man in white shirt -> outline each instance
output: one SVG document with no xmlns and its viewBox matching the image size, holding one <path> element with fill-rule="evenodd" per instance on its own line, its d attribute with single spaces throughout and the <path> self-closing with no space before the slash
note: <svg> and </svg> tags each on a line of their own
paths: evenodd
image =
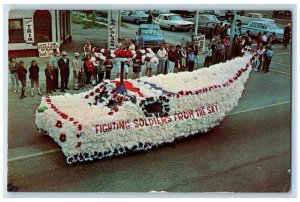
<svg viewBox="0 0 300 202">
<path fill-rule="evenodd" d="M 264 32 L 263 36 L 262 37 L 262 43 L 264 47 L 267 43 L 267 39 L 268 37 L 267 36 L 267 32 Z"/>
</svg>

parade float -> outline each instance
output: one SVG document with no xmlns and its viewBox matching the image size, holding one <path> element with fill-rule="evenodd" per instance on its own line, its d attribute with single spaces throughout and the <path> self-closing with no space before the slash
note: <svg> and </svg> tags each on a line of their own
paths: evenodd
<svg viewBox="0 0 300 202">
<path fill-rule="evenodd" d="M 209 68 L 203 68 L 190 72 L 184 72 L 148 77 L 143 77 L 137 80 L 106 80 L 88 91 L 72 95 L 67 93 L 59 96 L 46 96 L 42 98 L 40 106 L 36 111 L 36 125 L 42 132 L 48 135 L 61 147 L 67 163 L 71 164 L 77 162 L 88 161 L 123 154 L 130 151 L 147 150 L 165 143 L 170 143 L 179 138 L 206 132 L 218 125 L 231 110 L 236 107 L 244 89 L 244 85 L 248 78 L 251 71 L 251 64 L 257 55 L 246 52 L 243 57 L 238 57 L 224 63 L 214 65 Z M 133 56 L 132 55 L 113 56 L 122 63 Z"/>
</svg>

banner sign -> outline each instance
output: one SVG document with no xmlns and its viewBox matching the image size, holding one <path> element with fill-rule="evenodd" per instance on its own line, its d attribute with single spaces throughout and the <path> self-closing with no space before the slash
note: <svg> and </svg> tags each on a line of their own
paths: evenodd
<svg viewBox="0 0 300 202">
<path fill-rule="evenodd" d="M 59 46 L 58 42 L 46 42 L 44 43 L 38 43 L 38 51 L 39 57 L 51 57 L 49 56 L 53 55 L 53 51 L 55 48 L 58 52 L 59 54 Z"/>
<path fill-rule="evenodd" d="M 197 46 L 198 54 L 202 53 L 204 52 L 205 44 L 205 35 L 195 35 L 197 36 L 193 36 L 193 45 Z"/>
<path fill-rule="evenodd" d="M 115 50 L 117 46 L 118 42 L 118 36 L 119 36 L 118 32 L 120 31 L 119 28 L 119 19 L 120 11 L 116 10 L 108 10 L 108 45 L 108 49 L 111 50 Z"/>
<path fill-rule="evenodd" d="M 131 121 L 122 121 L 109 123 L 99 124 L 95 125 L 95 126 L 94 130 L 96 135 L 112 131 L 113 130 L 119 130 L 123 129 L 124 130 L 132 128 L 141 128 L 146 127 L 157 126 L 175 121 L 184 121 L 189 119 L 193 119 L 210 115 L 215 114 L 220 112 L 220 108 L 217 104 L 213 104 L 205 107 L 204 106 L 195 110 L 191 110 L 186 112 L 177 113 L 173 115 L 165 117 L 154 118 L 140 119 L 135 119 Z"/>
<path fill-rule="evenodd" d="M 25 39 L 26 43 L 34 43 L 34 35 L 33 20 L 32 18 L 26 18 L 28 19 L 24 19 L 25 33 Z"/>
</svg>

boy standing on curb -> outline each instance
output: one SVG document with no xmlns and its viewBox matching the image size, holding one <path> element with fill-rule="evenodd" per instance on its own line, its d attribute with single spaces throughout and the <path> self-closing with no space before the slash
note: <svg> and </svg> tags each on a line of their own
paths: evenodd
<svg viewBox="0 0 300 202">
<path fill-rule="evenodd" d="M 22 99 L 26 97 L 24 94 L 25 93 L 26 85 L 26 78 L 27 70 L 24 65 L 24 61 L 21 60 L 19 63 L 19 66 L 17 70 L 18 77 L 21 83 L 22 87 L 20 99 Z"/>
<path fill-rule="evenodd" d="M 49 61 L 48 63 L 47 61 L 46 66 L 45 72 L 46 82 L 46 93 L 47 95 L 52 94 L 53 78 L 53 70 Z"/>
</svg>

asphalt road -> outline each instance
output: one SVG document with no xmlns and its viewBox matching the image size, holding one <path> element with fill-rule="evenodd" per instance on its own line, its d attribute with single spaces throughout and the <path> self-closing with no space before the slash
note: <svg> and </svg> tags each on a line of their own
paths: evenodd
<svg viewBox="0 0 300 202">
<path fill-rule="evenodd" d="M 126 155 L 73 165 L 67 165 L 58 145 L 50 138 L 39 133 L 36 129 L 34 122 L 34 110 L 39 104 L 41 98 L 37 96 L 20 101 L 17 96 L 9 91 L 8 96 L 8 144 L 7 183 L 11 183 L 15 189 L 21 192 L 148 192 L 152 191 L 181 192 L 284 192 L 290 191 L 291 144 L 291 49 L 283 50 L 279 44 L 274 49 L 275 54 L 272 61 L 270 73 L 252 71 L 238 106 L 213 130 L 205 134 L 198 134 L 191 137 L 144 152 L 133 153 Z"/>
</svg>

